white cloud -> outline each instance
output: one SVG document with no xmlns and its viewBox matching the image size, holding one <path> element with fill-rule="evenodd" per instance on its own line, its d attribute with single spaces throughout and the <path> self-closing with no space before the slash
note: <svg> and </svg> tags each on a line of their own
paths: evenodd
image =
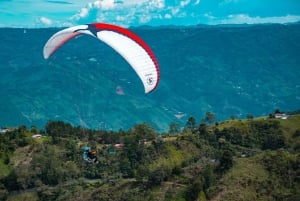
<svg viewBox="0 0 300 201">
<path fill-rule="evenodd" d="M 169 14 L 165 14 L 164 18 L 167 19 L 171 19 L 172 17 L 173 16 Z"/>
<path fill-rule="evenodd" d="M 5 1 L 5 3 L 0 3 L 3 7 L 4 12 L 0 12 L 1 19 L 3 19 L 0 26 L 31 26 L 35 27 L 77 25 L 75 24 L 90 23 L 96 21 L 110 23 L 115 23 L 123 26 L 140 25 L 147 23 L 154 25 L 167 24 L 185 24 L 185 25 L 202 23 L 209 24 L 241 24 L 246 23 L 250 24 L 259 23 L 284 23 L 300 21 L 299 13 L 295 9 L 299 4 L 288 3 L 283 5 L 290 5 L 290 7 L 283 7 L 280 11 L 274 8 L 270 8 L 270 10 L 265 11 L 264 15 L 271 13 L 275 13 L 273 17 L 262 17 L 257 13 L 262 13 L 262 6 L 267 6 L 259 0 L 254 0 L 253 4 L 249 4 L 249 9 L 245 0 L 208 0 L 204 2 L 200 0 L 76 0 L 69 3 L 65 3 L 58 1 L 43 1 L 43 3 L 32 3 L 37 0 L 31 0 L 27 1 Z M 281 13 L 286 12 L 285 16 L 276 16 L 276 13 Z M 257 5 L 258 10 L 253 9 L 253 5 Z M 225 16 L 230 12 L 232 15 Z M 237 11 L 242 14 L 236 14 Z M 294 15 L 290 14 L 292 11 Z M 292 10 L 291 6 L 294 6 Z"/>
<path fill-rule="evenodd" d="M 164 8 L 165 4 L 165 1 L 163 0 L 149 0 L 148 2 L 150 3 L 148 3 L 151 8 L 155 8 L 160 9 Z"/>
<path fill-rule="evenodd" d="M 198 5 L 200 2 L 200 0 L 196 0 L 196 3 L 195 1 L 194 5 Z"/>
<path fill-rule="evenodd" d="M 183 7 L 184 7 L 190 3 L 190 0 L 184 0 L 180 2 L 180 6 Z"/>
<path fill-rule="evenodd" d="M 211 21 L 216 20 L 214 19 L 218 19 L 214 16 L 213 16 L 211 12 L 207 13 L 206 14 L 205 12 L 204 17 L 210 20 Z"/>
<path fill-rule="evenodd" d="M 300 16 L 289 15 L 283 16 L 265 17 L 255 16 L 257 17 L 252 17 L 246 14 L 239 14 L 237 15 L 228 15 L 227 18 L 220 20 L 216 20 L 217 24 L 253 24 L 272 23 L 287 23 L 296 22 L 300 20 Z"/>
<path fill-rule="evenodd" d="M 170 2 L 163 0 L 124 0 L 120 1 L 112 0 L 95 0 L 89 3 L 70 19 L 70 22 L 74 24 L 83 23 L 88 23 L 92 21 L 95 21 L 111 23 L 115 23 L 126 27 L 131 25 L 144 24 L 152 22 L 159 23 L 164 21 L 162 20 L 169 20 L 184 19 L 189 17 L 196 22 L 204 22 L 210 24 L 241 24 L 248 23 L 246 24 L 265 23 L 283 23 L 300 21 L 300 17 L 289 15 L 281 17 L 267 17 L 251 16 L 247 14 L 241 14 L 229 15 L 225 17 L 214 16 L 210 11 L 204 14 L 188 12 L 189 6 L 200 6 L 202 0 L 183 0 Z M 240 0 L 224 0 L 219 2 L 223 4 L 236 3 Z M 44 22 L 45 25 L 48 22 Z"/>
<path fill-rule="evenodd" d="M 88 3 L 85 7 L 81 8 L 79 12 L 70 18 L 72 20 L 80 20 L 80 19 L 88 17 L 92 11 L 93 12 L 103 10 L 110 10 L 114 9 L 117 5 L 120 5 L 117 2 L 116 4 L 114 0 L 98 0 L 93 2 Z"/>
<path fill-rule="evenodd" d="M 139 22 L 142 23 L 146 23 L 150 21 L 151 19 L 152 18 L 148 15 L 141 15 L 139 18 Z"/>
<path fill-rule="evenodd" d="M 89 12 L 89 9 L 87 8 L 82 8 L 78 14 L 78 17 L 84 18 L 84 17 L 88 16 Z"/>
<path fill-rule="evenodd" d="M 171 7 L 168 9 L 170 9 L 173 16 L 177 15 L 180 11 L 180 8 L 176 7 Z"/>
<path fill-rule="evenodd" d="M 123 16 L 117 15 L 115 19 L 117 20 L 115 21 L 121 21 L 121 22 L 126 20 L 127 19 Z"/>
<path fill-rule="evenodd" d="M 99 1 L 95 1 L 93 4 L 93 7 L 105 10 L 109 10 L 115 8 L 116 6 L 115 1 L 113 0 L 97 0 Z"/>
<path fill-rule="evenodd" d="M 49 25 L 47 26 L 52 25 L 52 20 L 48 18 L 44 17 L 40 17 L 40 19 L 39 19 L 41 23 L 45 24 L 43 25 Z"/>
<path fill-rule="evenodd" d="M 124 0 L 120 1 L 112 0 L 95 0 L 89 3 L 76 14 L 69 20 L 75 24 L 80 23 L 87 23 L 91 21 L 100 21 L 110 23 L 116 23 L 120 25 L 130 26 L 131 25 L 148 23 L 152 21 L 156 21 L 166 19 L 185 18 L 186 16 L 191 14 L 186 11 L 186 7 L 190 6 L 194 6 L 199 4 L 201 0 L 182 0 L 175 2 L 174 0 L 173 2 L 162 0 Z"/>
<path fill-rule="evenodd" d="M 148 1 L 149 0 L 124 0 L 123 3 L 125 5 L 133 5 L 142 4 Z"/>
<path fill-rule="evenodd" d="M 97 0 L 87 4 L 84 8 L 80 9 L 81 10 L 69 19 L 75 24 L 80 23 L 86 23 L 92 21 L 99 21 L 111 23 L 125 24 L 127 26 L 137 23 L 148 23 L 152 18 L 157 19 L 161 17 L 157 14 L 165 9 L 165 0 L 125 0 L 121 1 L 109 0 Z M 108 10 L 110 12 L 104 12 Z"/>
</svg>

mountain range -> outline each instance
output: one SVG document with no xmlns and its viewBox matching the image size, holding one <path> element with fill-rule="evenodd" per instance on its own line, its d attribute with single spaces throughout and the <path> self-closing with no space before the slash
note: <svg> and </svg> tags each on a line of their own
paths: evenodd
<svg viewBox="0 0 300 201">
<path fill-rule="evenodd" d="M 217 122 L 231 117 L 244 118 L 250 114 L 256 116 L 267 115 L 277 109 L 285 111 L 300 109 L 300 24 L 281 25 L 277 24 L 264 24 L 266 25 L 234 26 L 152 27 L 132 27 L 131 30 L 138 35 L 151 47 L 159 62 L 161 74 L 161 80 L 156 90 L 150 94 L 144 94 L 142 84 L 137 76 L 124 59 L 110 47 L 92 37 L 82 36 L 72 40 L 66 44 L 49 59 L 44 61 L 42 54 L 43 47 L 50 36 L 61 29 L 55 28 L 36 29 L 0 28 L 1 41 L 0 64 L 0 127 L 22 125 L 44 127 L 47 121 L 60 120 L 84 127 L 110 130 L 127 129 L 138 123 L 146 122 L 160 131 L 167 131 L 171 122 L 177 122 L 183 126 L 189 117 L 194 116 L 199 123 L 205 116 L 206 112 L 211 112 L 215 114 Z"/>
</svg>

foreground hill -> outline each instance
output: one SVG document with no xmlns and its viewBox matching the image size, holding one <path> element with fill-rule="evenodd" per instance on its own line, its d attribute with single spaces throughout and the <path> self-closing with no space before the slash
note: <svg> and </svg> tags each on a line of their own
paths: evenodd
<svg viewBox="0 0 300 201">
<path fill-rule="evenodd" d="M 86 200 L 108 200 L 121 201 L 150 200 L 181 201 L 210 200 L 214 201 L 221 200 L 299 200 L 300 176 L 300 115 L 291 115 L 286 119 L 275 119 L 272 115 L 268 117 L 243 120 L 230 120 L 212 125 L 203 122 L 199 125 L 195 124 L 192 117 L 186 123 L 184 130 L 174 134 L 166 133 L 160 134 L 146 123 L 137 125 L 126 131 L 121 130 L 117 132 L 85 129 L 80 127 L 73 127 L 67 123 L 56 121 L 48 122 L 42 137 L 35 135 L 37 131 L 35 127 L 28 129 L 23 126 L 10 130 L 2 130 L 0 143 L 0 199 L 9 201 L 24 200 L 38 201 L 53 200 Z M 82 148 L 87 145 L 97 151 L 98 163 L 94 164 L 86 162 L 82 157 Z"/>
<path fill-rule="evenodd" d="M 0 86 L 1 90 L 0 109 L 0 126 L 35 125 L 42 128 L 49 119 L 62 121 L 89 128 L 118 130 L 120 128 L 127 129 L 138 123 L 147 122 L 160 131 L 166 131 L 170 122 L 178 122 L 183 126 L 189 116 L 194 116 L 198 119 L 202 119 L 208 111 L 217 114 L 218 121 L 226 119 L 233 115 L 239 118 L 245 118 L 249 114 L 256 116 L 265 115 L 277 108 L 289 111 L 299 109 L 300 77 L 300 24 L 282 25 L 273 24 L 238 27 L 221 27 L 215 26 L 193 27 L 164 27 L 154 28 L 148 27 L 132 28 L 132 30 L 144 39 L 153 50 L 159 62 L 161 71 L 161 81 L 156 91 L 148 95 L 144 95 L 142 85 L 133 71 L 124 60 L 111 49 L 93 38 L 86 36 L 80 37 L 71 41 L 60 49 L 50 60 L 43 60 L 42 55 L 43 46 L 48 38 L 59 29 L 0 29 L 2 51 L 0 53 Z"/>
</svg>

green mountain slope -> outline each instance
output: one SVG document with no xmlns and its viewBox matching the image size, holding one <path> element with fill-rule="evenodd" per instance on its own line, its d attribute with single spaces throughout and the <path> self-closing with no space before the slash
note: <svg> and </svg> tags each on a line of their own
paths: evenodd
<svg viewBox="0 0 300 201">
<path fill-rule="evenodd" d="M 136 124 L 147 122 L 160 131 L 167 131 L 170 122 L 179 122 L 183 127 L 189 116 L 194 116 L 198 119 L 202 119 L 208 111 L 215 113 L 218 121 L 223 121 L 233 115 L 237 118 L 245 118 L 249 114 L 256 116 L 266 115 L 277 108 L 287 111 L 299 109 L 300 45 L 300 24 L 283 25 L 271 24 L 273 25 L 262 25 L 235 27 L 208 26 L 202 27 L 186 27 L 132 28 L 132 30 L 145 40 L 153 50 L 158 60 L 161 71 L 161 80 L 156 91 L 148 95 L 144 95 L 142 84 L 128 64 L 115 52 L 107 46 L 91 37 L 85 36 L 74 39 L 67 43 L 48 60 L 44 60 L 42 56 L 43 46 L 50 36 L 59 29 L 0 29 L 1 44 L 3 49 L 0 53 L 0 86 L 1 90 L 0 109 L 0 126 L 16 126 L 20 125 L 44 127 L 48 120 L 61 120 L 76 125 L 97 129 L 111 129 L 116 131 L 121 128 L 126 130 Z M 120 89 L 124 93 L 117 93 Z"/>
<path fill-rule="evenodd" d="M 0 135 L 0 146 L 1 150 L 0 159 L 0 200 L 14 201 L 19 200 L 87 200 L 124 200 L 163 200 L 167 201 L 176 200 L 184 201 L 207 200 L 299 200 L 300 174 L 299 170 L 300 160 L 300 114 L 294 114 L 285 119 L 276 119 L 272 116 L 243 120 L 228 120 L 211 126 L 203 122 L 199 125 L 191 123 L 191 118 L 184 129 L 175 134 L 166 133 L 160 134 L 152 127 L 145 123 L 136 125 L 127 131 L 121 130 L 117 132 L 98 130 L 93 130 L 72 126 L 68 123 L 57 121 L 48 122 L 42 136 L 37 138 L 31 136 L 39 131 L 34 127 L 28 130 L 25 126 L 2 131 Z M 87 145 L 97 152 L 97 157 L 99 162 L 95 164 L 84 161 L 81 150 Z"/>
</svg>

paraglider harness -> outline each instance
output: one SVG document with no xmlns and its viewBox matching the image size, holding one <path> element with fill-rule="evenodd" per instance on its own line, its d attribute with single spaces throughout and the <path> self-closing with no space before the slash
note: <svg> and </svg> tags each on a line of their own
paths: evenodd
<svg viewBox="0 0 300 201">
<path fill-rule="evenodd" d="M 98 161 L 96 154 L 96 151 L 91 151 L 91 149 L 87 146 L 85 146 L 83 152 L 83 159 L 88 162 L 91 163 L 97 163 Z"/>
</svg>

